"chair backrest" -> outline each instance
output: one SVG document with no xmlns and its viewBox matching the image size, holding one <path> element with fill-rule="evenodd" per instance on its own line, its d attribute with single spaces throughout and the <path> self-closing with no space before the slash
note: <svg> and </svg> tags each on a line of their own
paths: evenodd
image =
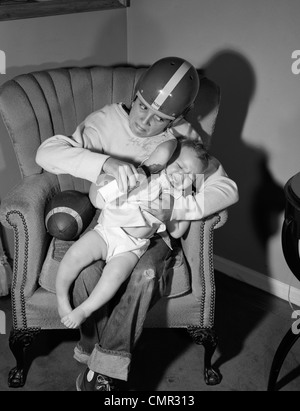
<svg viewBox="0 0 300 411">
<path fill-rule="evenodd" d="M 122 67 L 103 67 L 97 66 L 88 68 L 65 68 L 34 72 L 18 76 L 2 85 L 0 89 L 0 109 L 3 120 L 13 145 L 22 176 L 23 177 L 41 173 L 42 169 L 35 161 L 36 152 L 40 144 L 46 139 L 57 134 L 71 136 L 78 125 L 91 113 L 110 103 L 122 102 L 129 106 L 133 97 L 135 85 L 146 68 Z M 219 88 L 211 81 L 203 77 L 200 83 L 200 89 L 194 110 L 190 112 L 187 118 L 202 137 L 206 144 L 213 131 L 219 107 L 220 97 Z M 59 176 L 61 189 L 75 189 L 84 192 L 88 191 L 90 183 L 67 175 Z"/>
</svg>

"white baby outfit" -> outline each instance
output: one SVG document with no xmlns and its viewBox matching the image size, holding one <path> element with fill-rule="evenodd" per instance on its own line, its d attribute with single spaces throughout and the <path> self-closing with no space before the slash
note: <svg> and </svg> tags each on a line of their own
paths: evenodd
<svg viewBox="0 0 300 411">
<path fill-rule="evenodd" d="M 167 233 L 165 224 L 154 216 L 148 211 L 149 203 L 151 203 L 151 208 L 159 207 L 159 197 L 162 192 L 173 195 L 175 201 L 182 196 L 182 191 L 174 188 L 171 183 L 164 169 L 162 172 L 151 176 L 148 181 L 146 177 L 142 177 L 139 181 L 140 185 L 124 197 L 124 193 L 120 192 L 115 180 L 105 186 L 98 189 L 98 193 L 102 196 L 105 201 L 105 205 L 101 213 L 97 224 L 94 229 L 103 238 L 107 245 L 107 256 L 106 261 L 121 253 L 128 252 L 132 252 L 140 258 L 146 251 L 150 243 L 150 239 L 146 238 L 136 238 L 124 231 L 122 227 L 145 227 L 154 228 L 156 233 L 160 234 L 169 246 L 171 248 L 169 237 Z M 123 196 L 125 201 L 118 202 L 118 198 Z"/>
</svg>

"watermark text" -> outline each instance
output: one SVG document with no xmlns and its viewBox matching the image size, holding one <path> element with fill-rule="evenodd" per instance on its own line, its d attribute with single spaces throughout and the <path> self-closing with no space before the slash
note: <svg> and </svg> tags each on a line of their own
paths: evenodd
<svg viewBox="0 0 300 411">
<path fill-rule="evenodd" d="M 0 310 L 0 335 L 2 334 L 6 334 L 6 316 L 5 312 L 4 312 Z"/>
<path fill-rule="evenodd" d="M 296 75 L 300 74 L 300 50 L 294 50 L 292 53 L 291 58 L 294 60 L 291 67 L 292 73 Z"/>
<path fill-rule="evenodd" d="M 96 203 L 99 198 L 109 205 L 110 209 L 118 208 L 119 209 L 135 209 L 134 204 L 144 204 L 148 208 L 153 210 L 168 209 L 172 208 L 176 210 L 182 208 L 182 202 L 177 200 L 193 195 L 197 193 L 197 203 L 199 207 L 204 210 L 204 174 L 185 174 L 175 173 L 171 175 L 163 174 L 153 174 L 148 179 L 144 177 L 137 184 L 134 188 L 125 193 L 120 191 L 119 187 L 121 186 L 120 181 L 114 180 L 110 180 L 105 175 L 100 184 L 96 184 Z M 170 201 L 172 196 L 175 202 Z"/>
<path fill-rule="evenodd" d="M 297 320 L 293 322 L 292 326 L 292 330 L 293 334 L 297 335 L 300 334 L 300 310 L 299 310 L 292 312 L 292 319 L 293 319 Z"/>
<path fill-rule="evenodd" d="M 4 51 L 0 50 L 0 74 L 6 74 L 6 56 Z"/>
</svg>

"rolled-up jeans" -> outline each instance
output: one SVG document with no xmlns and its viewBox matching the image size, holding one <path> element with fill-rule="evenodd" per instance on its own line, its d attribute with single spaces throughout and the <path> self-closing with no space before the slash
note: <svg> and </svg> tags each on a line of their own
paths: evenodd
<svg viewBox="0 0 300 411">
<path fill-rule="evenodd" d="M 127 381 L 130 367 L 132 352 L 142 332 L 145 319 L 148 311 L 164 294 L 166 281 L 168 258 L 172 251 L 159 235 L 155 235 L 151 240 L 149 248 L 136 265 L 131 275 L 121 288 L 115 297 L 107 304 L 96 312 L 82 324 L 80 329 L 81 335 L 79 345 L 83 352 L 90 354 L 88 366 L 92 371 L 114 378 Z M 105 262 L 98 261 L 82 271 L 74 284 L 73 301 L 75 306 L 81 304 L 90 294 L 100 278 Z"/>
</svg>

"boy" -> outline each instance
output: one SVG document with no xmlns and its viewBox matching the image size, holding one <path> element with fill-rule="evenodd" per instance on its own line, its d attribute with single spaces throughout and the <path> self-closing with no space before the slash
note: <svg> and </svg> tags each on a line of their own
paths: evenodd
<svg viewBox="0 0 300 411">
<path fill-rule="evenodd" d="M 164 144 L 161 148 L 158 169 L 162 169 L 166 165 L 176 146 L 176 138 L 174 134 L 174 123 L 178 124 L 187 111 L 192 107 L 199 90 L 199 79 L 196 69 L 188 62 L 179 58 L 173 57 L 159 60 L 148 69 L 137 84 L 133 101 L 129 110 L 123 103 L 108 105 L 88 116 L 77 128 L 71 138 L 60 135 L 49 138 L 40 147 L 37 152 L 36 161 L 45 169 L 56 174 L 70 174 L 76 177 L 80 177 L 96 183 L 99 176 L 103 173 L 109 174 L 117 180 L 121 191 L 127 192 L 129 188 L 135 187 L 138 177 L 137 166 L 145 161 L 159 145 Z M 185 137 L 197 135 L 187 122 L 183 121 L 185 128 Z M 150 172 L 156 172 L 154 168 Z"/>
<path fill-rule="evenodd" d="M 158 145 L 175 137 L 178 122 L 192 106 L 198 91 L 199 82 L 196 70 L 185 60 L 174 57 L 160 59 L 148 69 L 138 83 L 131 110 L 122 104 L 107 106 L 91 115 L 79 125 L 71 138 L 63 135 L 54 136 L 45 141 L 38 150 L 36 160 L 39 165 L 49 172 L 56 174 L 68 174 L 88 180 L 95 184 L 102 174 L 107 173 L 119 183 L 119 189 L 125 193 L 136 186 L 138 175 L 136 167 L 148 158 Z M 88 357 L 88 367 L 77 379 L 77 390 L 82 391 L 112 390 L 116 380 L 127 380 L 130 368 L 132 352 L 141 333 L 143 324 L 148 310 L 159 297 L 157 284 L 160 276 L 164 275 L 164 266 L 169 249 L 163 240 L 154 238 L 156 246 L 146 252 L 141 260 L 145 268 L 155 267 L 155 276 L 150 280 L 143 275 L 138 281 L 130 281 L 122 297 L 108 313 L 101 312 L 97 320 L 85 321 L 81 328 L 81 339 L 74 351 L 77 360 L 86 363 Z M 155 215 L 161 222 L 170 219 L 172 210 L 172 218 L 176 220 L 197 220 L 226 208 L 238 200 L 237 186 L 226 174 L 221 164 L 217 163 L 214 172 L 205 180 L 203 191 L 193 196 L 181 197 L 180 207 L 167 209 L 160 206 Z M 92 279 L 101 275 L 101 270 L 95 264 L 87 272 L 83 271 L 75 285 L 73 296 L 77 306 L 87 299 L 96 282 Z M 179 133 L 187 138 L 195 138 L 199 137 L 189 124 L 182 119 Z M 108 128 L 103 125 L 108 124 L 113 127 Z"/>
<path fill-rule="evenodd" d="M 139 258 L 145 253 L 150 242 L 149 238 L 156 232 L 165 232 L 166 226 L 149 212 L 148 203 L 157 201 L 162 193 L 174 196 L 174 204 L 176 208 L 176 199 L 182 196 L 184 191 L 190 190 L 197 177 L 201 178 L 208 166 L 208 156 L 201 143 L 191 140 L 185 140 L 180 143 L 165 170 L 154 176 L 150 183 L 146 180 L 128 194 L 122 195 L 117 204 L 113 201 L 104 206 L 97 224 L 95 228 L 84 235 L 67 251 L 59 267 L 56 283 L 56 292 L 58 303 L 58 310 L 63 324 L 69 328 L 77 328 L 88 317 L 111 299 L 131 273 Z M 106 264 L 101 277 L 89 298 L 72 311 L 68 296 L 69 288 L 84 267 L 99 259 L 105 260 Z M 167 222 L 168 230 L 173 237 L 178 238 L 182 236 L 189 226 L 189 221 Z M 160 153 L 159 147 L 144 164 L 150 166 L 158 164 Z"/>
</svg>

